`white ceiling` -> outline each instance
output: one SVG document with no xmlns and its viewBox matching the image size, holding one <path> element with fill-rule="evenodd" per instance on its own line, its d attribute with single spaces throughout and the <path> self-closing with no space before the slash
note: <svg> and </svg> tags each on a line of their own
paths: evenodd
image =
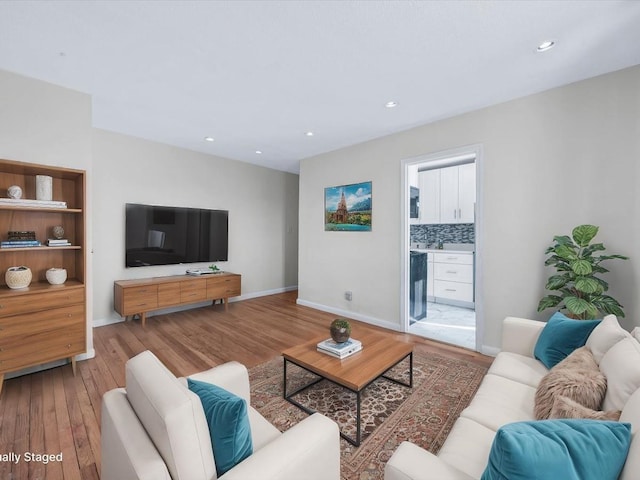
<svg viewBox="0 0 640 480">
<path fill-rule="evenodd" d="M 181 147 L 297 173 L 299 160 L 447 117 L 640 63 L 640 1 L 627 1 L 137 1 L 4 1 L 0 1 L 0 68 L 92 94 L 93 126 Z M 535 53 L 537 45 L 547 39 L 556 40 L 556 47 L 545 53 Z M 389 99 L 400 103 L 395 109 L 384 108 Z M 203 141 L 210 134 L 215 142 Z"/>
</svg>

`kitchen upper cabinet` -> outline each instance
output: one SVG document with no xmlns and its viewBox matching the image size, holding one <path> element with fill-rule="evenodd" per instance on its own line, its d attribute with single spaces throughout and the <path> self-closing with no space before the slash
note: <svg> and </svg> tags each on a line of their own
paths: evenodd
<svg viewBox="0 0 640 480">
<path fill-rule="evenodd" d="M 436 224 L 440 222 L 441 189 L 440 182 L 440 170 L 428 170 L 419 172 L 420 190 L 420 202 L 419 223 L 424 224 Z"/>
<path fill-rule="evenodd" d="M 474 223 L 475 219 L 475 202 L 476 194 L 475 163 L 467 164 L 440 169 L 440 223 Z"/>
</svg>

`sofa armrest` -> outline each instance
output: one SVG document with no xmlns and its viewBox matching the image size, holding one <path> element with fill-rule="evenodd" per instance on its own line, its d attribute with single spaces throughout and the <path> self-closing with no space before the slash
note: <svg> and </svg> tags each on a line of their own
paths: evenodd
<svg viewBox="0 0 640 480">
<path fill-rule="evenodd" d="M 205 371 L 191 375 L 188 378 L 217 385 L 232 393 L 244 399 L 250 405 L 250 388 L 248 372 L 245 366 L 240 363 L 235 361 L 231 361 L 217 366 Z"/>
<path fill-rule="evenodd" d="M 168 470 L 163 459 L 160 455 L 132 408 L 128 400 L 124 389 L 120 388 L 105 392 L 102 402 L 101 427 L 101 480 L 121 480 L 125 479 L 148 480 L 171 480 Z"/>
<path fill-rule="evenodd" d="M 245 480 L 249 479 L 276 480 L 340 480 L 340 437 L 337 424 L 321 414 L 315 413 L 294 426 L 220 477 L 220 480 Z"/>
<path fill-rule="evenodd" d="M 446 463 L 435 455 L 425 450 L 410 442 L 402 442 L 385 466 L 384 480 L 474 480 L 471 476 Z"/>
<path fill-rule="evenodd" d="M 502 351 L 510 352 L 533 358 L 535 345 L 542 330 L 547 323 L 528 319 L 513 317 L 506 317 L 503 322 L 502 335 Z"/>
</svg>

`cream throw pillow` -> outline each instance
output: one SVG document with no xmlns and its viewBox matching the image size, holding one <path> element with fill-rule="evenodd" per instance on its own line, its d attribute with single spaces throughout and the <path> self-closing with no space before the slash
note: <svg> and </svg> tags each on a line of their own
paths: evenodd
<svg viewBox="0 0 640 480">
<path fill-rule="evenodd" d="M 629 337 L 619 342 L 610 349 L 605 355 L 600 363 L 600 367 L 602 371 L 606 376 L 608 383 L 608 389 L 604 398 L 603 407 L 608 410 L 622 410 L 630 397 L 634 392 L 640 388 L 640 343 L 633 338 Z"/>
<path fill-rule="evenodd" d="M 536 390 L 535 398 L 534 415 L 537 420 L 548 419 L 550 415 L 556 398 L 562 395 L 592 410 L 599 410 L 607 389 L 607 380 L 605 376 L 599 369 L 589 349 L 585 346 L 577 349 L 550 370 L 541 380 Z"/>
<path fill-rule="evenodd" d="M 586 345 L 590 350 L 597 364 L 599 365 L 603 357 L 611 347 L 620 341 L 631 336 L 628 332 L 621 327 L 615 315 L 610 314 L 604 317 L 602 321 L 596 326 L 587 339 Z"/>
</svg>

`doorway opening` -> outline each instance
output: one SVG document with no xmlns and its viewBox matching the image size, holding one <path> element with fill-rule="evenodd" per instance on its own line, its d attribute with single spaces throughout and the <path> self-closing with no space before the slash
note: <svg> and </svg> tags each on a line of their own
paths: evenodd
<svg viewBox="0 0 640 480">
<path fill-rule="evenodd" d="M 403 164 L 403 204 L 405 213 L 402 224 L 404 243 L 403 266 L 403 305 L 404 331 L 474 350 L 480 350 L 482 334 L 480 284 L 481 259 L 480 250 L 481 210 L 479 206 L 479 175 L 481 171 L 481 146 L 476 145 L 405 160 Z"/>
</svg>

